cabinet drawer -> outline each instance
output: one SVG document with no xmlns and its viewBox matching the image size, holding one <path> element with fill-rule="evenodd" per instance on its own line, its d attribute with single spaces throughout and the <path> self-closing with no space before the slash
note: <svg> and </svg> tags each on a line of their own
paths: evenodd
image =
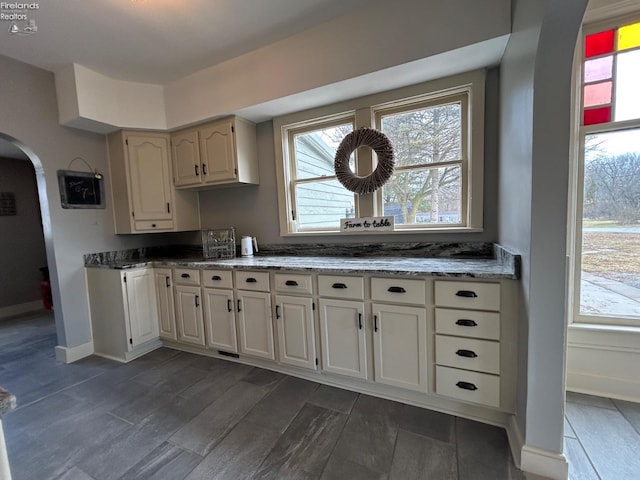
<svg viewBox="0 0 640 480">
<path fill-rule="evenodd" d="M 436 333 L 468 337 L 500 340 L 500 313 L 476 311 L 435 308 L 435 327 Z"/>
<path fill-rule="evenodd" d="M 318 275 L 318 288 L 320 296 L 355 299 L 364 299 L 364 281 L 363 277 L 354 277 L 325 275 Z"/>
<path fill-rule="evenodd" d="M 436 393 L 440 395 L 456 398 L 462 400 L 486 405 L 498 408 L 500 407 L 500 377 L 488 374 L 463 370 L 441 366 L 436 366 Z"/>
<path fill-rule="evenodd" d="M 200 271 L 195 269 L 189 269 L 177 268 L 173 270 L 174 283 L 186 285 L 200 285 Z"/>
<path fill-rule="evenodd" d="M 414 304 L 424 306 L 426 303 L 426 282 L 423 280 L 386 278 L 371 278 L 371 292 L 372 300 L 377 301 Z"/>
<path fill-rule="evenodd" d="M 311 295 L 313 293 L 312 282 L 312 275 L 282 274 L 275 274 L 274 276 L 275 288 L 277 292 L 290 292 L 303 293 Z"/>
<path fill-rule="evenodd" d="M 269 292 L 269 272 L 235 271 L 236 279 L 236 288 L 246 290 Z"/>
<path fill-rule="evenodd" d="M 463 338 L 441 335 L 436 335 L 436 364 L 441 365 L 472 370 L 495 374 L 500 374 L 500 344 L 494 341 Z"/>
<path fill-rule="evenodd" d="M 201 271 L 203 283 L 204 287 L 221 288 L 229 289 L 233 288 L 232 274 L 232 270 L 205 270 Z"/>
<path fill-rule="evenodd" d="M 500 311 L 500 284 L 496 283 L 467 282 L 447 281 L 435 281 L 435 305 L 443 307 L 465 308 Z"/>
<path fill-rule="evenodd" d="M 166 230 L 172 230 L 174 227 L 173 220 L 162 220 L 158 221 L 135 221 L 135 231 L 143 231 Z"/>
</svg>

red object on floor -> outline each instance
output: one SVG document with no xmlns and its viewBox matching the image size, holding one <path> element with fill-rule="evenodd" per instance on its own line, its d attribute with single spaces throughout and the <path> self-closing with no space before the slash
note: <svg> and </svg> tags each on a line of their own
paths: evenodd
<svg viewBox="0 0 640 480">
<path fill-rule="evenodd" d="M 40 282 L 41 293 L 44 309 L 51 310 L 53 306 L 52 300 L 51 285 L 48 280 L 44 280 Z"/>
</svg>

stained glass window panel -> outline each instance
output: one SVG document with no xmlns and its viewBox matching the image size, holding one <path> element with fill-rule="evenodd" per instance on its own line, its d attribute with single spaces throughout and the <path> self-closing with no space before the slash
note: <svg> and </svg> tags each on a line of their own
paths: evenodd
<svg viewBox="0 0 640 480">
<path fill-rule="evenodd" d="M 584 65 L 584 82 L 587 83 L 608 79 L 612 77 L 613 55 L 608 56 L 586 61 Z"/>
<path fill-rule="evenodd" d="M 583 119 L 583 125 L 592 125 L 610 122 L 611 120 L 611 106 L 596 108 L 592 109 L 584 110 Z"/>
<path fill-rule="evenodd" d="M 631 119 L 640 118 L 640 89 L 638 86 L 640 83 L 640 50 L 632 51 L 621 53 L 617 56 L 616 77 L 616 91 L 615 102 L 616 108 L 615 117 L 615 121 L 627 120 Z"/>
<path fill-rule="evenodd" d="M 613 52 L 614 48 L 614 29 L 601 32 L 585 36 L 585 57 L 587 58 Z"/>
<path fill-rule="evenodd" d="M 637 47 L 640 47 L 640 22 L 634 24 L 623 26 L 618 29 L 618 50 L 624 50 Z"/>
<path fill-rule="evenodd" d="M 584 107 L 589 107 L 611 103 L 612 95 L 612 81 L 605 82 L 587 85 L 584 88 Z"/>
</svg>

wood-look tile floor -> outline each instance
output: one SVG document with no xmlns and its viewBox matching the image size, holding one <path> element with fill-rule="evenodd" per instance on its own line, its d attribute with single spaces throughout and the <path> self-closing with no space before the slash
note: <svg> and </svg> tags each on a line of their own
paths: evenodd
<svg viewBox="0 0 640 480">
<path fill-rule="evenodd" d="M 51 314 L 0 321 L 0 384 L 18 396 L 19 408 L 2 418 L 14 480 L 217 479 L 352 479 L 425 479 L 496 480 L 525 479 L 511 460 L 506 434 L 503 429 L 415 407 L 331 387 L 250 366 L 162 348 L 125 365 L 92 356 L 67 366 L 54 359 L 55 333 Z"/>
</svg>

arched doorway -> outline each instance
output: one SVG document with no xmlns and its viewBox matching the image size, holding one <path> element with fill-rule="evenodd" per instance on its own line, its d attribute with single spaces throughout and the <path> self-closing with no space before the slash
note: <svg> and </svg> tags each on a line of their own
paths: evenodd
<svg viewBox="0 0 640 480">
<path fill-rule="evenodd" d="M 44 306 L 41 297 L 41 292 L 33 293 L 40 288 L 41 275 L 46 275 L 54 285 L 52 289 L 57 290 L 55 271 L 56 271 L 48 198 L 46 192 L 46 181 L 41 161 L 35 153 L 17 139 L 0 132 L 0 166 L 5 163 L 5 181 L 0 184 L 7 208 L 5 213 L 17 215 L 13 225 L 16 230 L 12 232 L 10 224 L 3 237 L 5 245 L 0 245 L 7 252 L 3 268 L 7 273 L 6 286 L 12 285 L 7 294 L 15 305 L 6 308 L 2 311 L 8 315 L 26 313 L 31 309 L 35 310 Z M 64 338 L 62 319 L 54 309 L 57 339 Z M 35 183 L 36 194 L 34 199 L 33 183 Z M 5 299 L 0 308 L 8 303 Z M 32 166 L 33 170 L 29 169 L 27 162 Z M 25 263 L 23 269 L 21 261 Z M 14 192 L 17 187 L 20 191 Z"/>
</svg>

